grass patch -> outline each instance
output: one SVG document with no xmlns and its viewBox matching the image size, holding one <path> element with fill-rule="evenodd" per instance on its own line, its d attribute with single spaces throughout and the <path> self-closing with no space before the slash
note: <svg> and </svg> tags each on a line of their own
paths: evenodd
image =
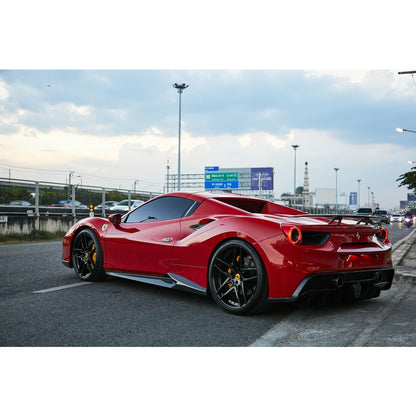
<svg viewBox="0 0 416 416">
<path fill-rule="evenodd" d="M 61 241 L 66 233 L 67 232 L 63 231 L 50 232 L 41 230 L 34 230 L 27 234 L 20 234 L 16 233 L 10 234 L 0 235 L 0 244 L 5 244 L 28 243 L 38 242 L 55 241 Z"/>
</svg>

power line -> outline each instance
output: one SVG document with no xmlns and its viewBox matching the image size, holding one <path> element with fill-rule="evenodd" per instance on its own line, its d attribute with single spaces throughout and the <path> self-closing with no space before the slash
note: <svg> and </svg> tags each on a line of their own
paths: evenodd
<svg viewBox="0 0 416 416">
<path fill-rule="evenodd" d="M 22 167 L 14 165 L 10 165 L 0 164 L 0 167 L 11 168 L 25 170 L 31 170 L 49 172 L 53 172 L 66 173 L 69 171 L 67 170 L 60 170 L 46 169 L 38 168 L 26 167 Z"/>
<path fill-rule="evenodd" d="M 66 175 L 73 170 L 69 169 L 65 170 L 52 169 L 48 169 L 18 166 L 16 165 L 0 164 L 0 167 L 8 169 L 12 168 L 18 170 L 35 171 L 44 172 L 53 175 L 60 174 L 64 174 Z M 129 178 L 109 177 L 97 175 L 92 174 L 76 170 L 72 171 L 77 174 L 85 177 L 89 177 L 114 181 L 133 182 L 135 178 Z M 159 186 L 161 185 L 161 182 L 155 182 L 144 180 L 139 181 L 144 184 Z"/>
</svg>

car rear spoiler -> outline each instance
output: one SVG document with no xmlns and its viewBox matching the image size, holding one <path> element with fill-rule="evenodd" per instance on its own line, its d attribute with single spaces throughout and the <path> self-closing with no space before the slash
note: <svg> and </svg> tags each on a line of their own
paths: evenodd
<svg viewBox="0 0 416 416">
<path fill-rule="evenodd" d="M 362 223 L 366 225 L 375 223 L 373 221 L 379 220 L 381 217 L 365 215 L 347 214 L 301 214 L 299 215 L 288 215 L 287 218 L 302 218 L 306 217 L 317 218 L 329 218 L 330 220 L 329 225 L 336 223 L 336 225 L 340 225 L 343 219 L 350 219 L 357 220 L 356 225 Z"/>
</svg>

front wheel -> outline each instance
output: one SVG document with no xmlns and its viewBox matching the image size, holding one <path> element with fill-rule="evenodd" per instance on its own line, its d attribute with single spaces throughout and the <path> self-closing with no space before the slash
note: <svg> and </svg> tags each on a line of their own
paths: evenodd
<svg viewBox="0 0 416 416">
<path fill-rule="evenodd" d="M 103 259 L 102 249 L 98 238 L 94 232 L 90 229 L 82 229 L 74 238 L 73 245 L 72 243 L 71 258 L 73 267 L 78 278 L 85 281 L 97 281 L 105 278 L 105 274 L 102 267 Z"/>
<path fill-rule="evenodd" d="M 268 296 L 268 283 L 266 274 L 262 260 L 256 250 L 249 244 L 242 240 L 231 240 L 222 244 L 214 253 L 211 260 L 208 273 L 209 287 L 212 295 L 216 303 L 229 312 L 236 314 L 244 314 L 255 311 L 260 311 L 266 304 Z"/>
</svg>

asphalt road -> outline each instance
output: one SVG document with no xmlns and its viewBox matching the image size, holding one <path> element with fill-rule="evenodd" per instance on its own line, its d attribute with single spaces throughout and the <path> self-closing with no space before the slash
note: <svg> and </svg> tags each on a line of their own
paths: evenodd
<svg viewBox="0 0 416 416">
<path fill-rule="evenodd" d="M 264 314 L 252 316 L 234 316 L 223 311 L 209 298 L 197 295 L 115 278 L 103 282 L 86 284 L 76 278 L 74 272 L 61 264 L 61 243 L 50 243 L 7 245 L 0 246 L 0 346 L 251 346 L 416 346 L 416 285 L 406 284 L 395 284 L 390 291 L 383 291 L 379 298 L 366 301 L 346 303 L 337 306 L 313 309 L 292 305 L 274 305 Z M 406 236 L 412 230 L 394 223 L 389 228 L 391 241 L 395 242 Z"/>
</svg>

